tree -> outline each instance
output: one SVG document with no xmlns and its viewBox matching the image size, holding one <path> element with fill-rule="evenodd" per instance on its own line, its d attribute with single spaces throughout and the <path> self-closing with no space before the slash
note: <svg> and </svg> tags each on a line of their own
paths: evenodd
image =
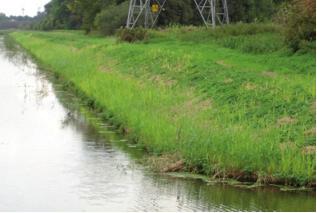
<svg viewBox="0 0 317 213">
<path fill-rule="evenodd" d="M 118 4 L 113 4 L 105 8 L 99 13 L 97 15 L 95 21 L 95 25 L 97 28 L 102 34 L 107 35 L 114 34 L 117 29 L 125 25 L 127 17 L 128 6 L 128 2 L 127 1 L 123 1 L 123 2 L 117 5 Z"/>
<path fill-rule="evenodd" d="M 69 7 L 68 7 L 72 13 L 72 14 L 76 14 L 80 16 L 81 18 L 81 26 L 88 34 L 94 27 L 94 21 L 96 16 L 101 10 L 105 4 L 110 1 L 94 0 L 73 0 L 70 4 L 69 2 Z"/>
<path fill-rule="evenodd" d="M 284 27 L 285 40 L 291 48 L 295 51 L 307 48 L 312 49 L 316 48 L 314 43 L 316 40 L 316 0 L 293 0 L 288 4 L 287 4 L 281 9 L 281 13 L 279 17 L 279 20 Z"/>
</svg>

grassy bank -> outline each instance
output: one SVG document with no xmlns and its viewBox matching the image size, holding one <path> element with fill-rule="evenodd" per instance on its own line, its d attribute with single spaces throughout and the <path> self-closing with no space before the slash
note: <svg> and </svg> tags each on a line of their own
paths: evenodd
<svg viewBox="0 0 317 213">
<path fill-rule="evenodd" d="M 214 31 L 198 28 L 175 28 L 158 31 L 151 31 L 148 41 L 132 44 L 117 42 L 115 38 L 88 37 L 79 32 L 64 31 L 48 32 L 15 32 L 10 34 L 13 38 L 36 57 L 45 68 L 52 70 L 77 87 L 85 96 L 90 97 L 90 105 L 103 111 L 104 117 L 121 124 L 126 132 L 148 151 L 156 155 L 176 153 L 178 159 L 184 159 L 187 170 L 220 177 L 229 177 L 253 179 L 262 182 L 279 182 L 302 185 L 315 182 L 315 61 L 313 53 L 291 54 L 283 44 L 282 39 L 274 25 L 240 25 Z"/>
</svg>

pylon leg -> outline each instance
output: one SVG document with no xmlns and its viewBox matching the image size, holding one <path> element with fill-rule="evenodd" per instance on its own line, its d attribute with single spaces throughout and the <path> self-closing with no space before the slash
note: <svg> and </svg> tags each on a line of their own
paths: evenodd
<svg viewBox="0 0 317 213">
<path fill-rule="evenodd" d="M 227 0 L 221 0 L 223 1 L 222 4 L 223 2 L 224 17 L 224 23 L 229 24 L 230 22 L 229 18 L 229 14 L 228 9 Z"/>
<path fill-rule="evenodd" d="M 205 25 L 208 27 L 210 26 L 215 27 L 217 23 L 222 24 L 228 24 L 229 22 L 228 9 L 226 0 L 194 0 L 194 2 L 201 17 Z"/>
</svg>

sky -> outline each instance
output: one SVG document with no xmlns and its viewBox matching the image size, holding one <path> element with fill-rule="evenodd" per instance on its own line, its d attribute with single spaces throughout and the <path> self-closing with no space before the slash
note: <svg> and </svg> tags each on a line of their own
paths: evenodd
<svg viewBox="0 0 317 213">
<path fill-rule="evenodd" d="M 37 14 L 38 10 L 43 11 L 44 9 L 44 5 L 48 3 L 51 0 L 0 0 L 0 13 L 4 13 L 8 16 L 13 15 L 23 15 L 34 16 Z M 22 8 L 24 8 L 24 15 L 22 9 Z"/>
</svg>

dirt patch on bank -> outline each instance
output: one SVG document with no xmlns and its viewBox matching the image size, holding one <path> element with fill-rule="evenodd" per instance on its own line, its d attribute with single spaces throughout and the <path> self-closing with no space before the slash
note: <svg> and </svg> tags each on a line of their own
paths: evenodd
<svg viewBox="0 0 317 213">
<path fill-rule="evenodd" d="M 278 76 L 277 73 L 276 73 L 272 71 L 264 71 L 266 72 L 262 72 L 261 75 L 265 77 L 272 78 L 276 78 Z"/>
<path fill-rule="evenodd" d="M 298 120 L 289 116 L 284 116 L 286 117 L 283 117 L 277 120 L 278 127 L 279 126 L 283 126 L 293 124 L 295 124 L 297 121 Z"/>
</svg>

